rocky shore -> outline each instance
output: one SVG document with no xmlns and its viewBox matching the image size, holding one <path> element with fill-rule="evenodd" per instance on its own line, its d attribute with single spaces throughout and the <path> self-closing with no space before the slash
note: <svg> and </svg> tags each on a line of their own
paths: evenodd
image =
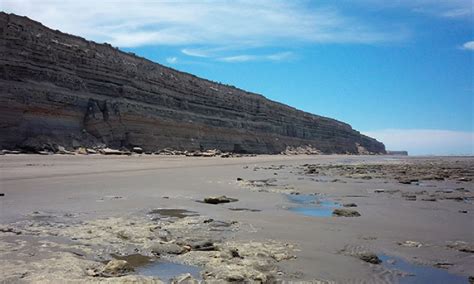
<svg viewBox="0 0 474 284">
<path fill-rule="evenodd" d="M 282 281 L 306 281 L 326 283 L 368 282 L 381 283 L 397 283 L 409 278 L 422 283 L 431 282 L 430 275 L 447 283 L 467 283 L 473 268 L 474 238 L 471 232 L 474 194 L 474 160 L 469 157 L 442 157 L 420 158 L 379 156 L 295 155 L 251 156 L 220 158 L 216 156 L 207 158 L 166 155 L 14 155 L 8 153 L 1 157 L 0 234 L 0 279 L 8 282 L 45 282 L 150 283 L 243 282 L 272 283 Z M 418 269 L 429 269 L 429 273 L 418 273 Z"/>
</svg>

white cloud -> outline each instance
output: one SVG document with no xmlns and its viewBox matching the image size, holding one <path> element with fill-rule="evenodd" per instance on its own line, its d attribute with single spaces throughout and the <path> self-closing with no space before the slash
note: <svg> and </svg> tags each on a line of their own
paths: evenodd
<svg viewBox="0 0 474 284">
<path fill-rule="evenodd" d="M 231 56 L 218 58 L 219 61 L 228 62 L 242 62 L 255 61 L 260 57 L 253 55 L 237 55 L 235 56 Z"/>
<path fill-rule="evenodd" d="M 167 59 L 166 57 L 166 62 L 170 64 L 176 64 L 178 62 L 178 58 L 176 57 L 168 57 Z"/>
<path fill-rule="evenodd" d="M 294 58 L 294 54 L 292 52 L 286 51 L 288 52 L 281 52 L 272 54 L 262 55 L 249 55 L 249 54 L 230 56 L 216 58 L 219 61 L 234 63 L 238 62 L 259 61 L 286 61 L 291 59 Z"/>
<path fill-rule="evenodd" d="M 194 57 L 200 57 L 205 58 L 210 57 L 209 52 L 205 50 L 189 49 L 182 49 L 181 52 L 186 55 Z"/>
<path fill-rule="evenodd" d="M 377 139 L 385 144 L 388 150 L 407 150 L 412 155 L 474 155 L 474 132 L 443 130 L 415 129 L 383 129 L 385 130 L 371 131 L 364 132 L 364 134 Z"/>
<path fill-rule="evenodd" d="M 474 51 L 474 41 L 471 41 L 467 42 L 462 45 L 462 49 Z"/>
<path fill-rule="evenodd" d="M 291 52 L 279 52 L 281 53 L 277 53 L 269 55 L 266 56 L 266 59 L 273 61 L 279 61 L 288 60 L 294 57 L 294 54 Z"/>
<path fill-rule="evenodd" d="M 318 7 L 309 7 L 308 1 L 250 1 L 246 0 L 232 1 L 158 1 L 138 0 L 129 5 L 119 1 L 106 0 L 102 1 L 84 0 L 80 1 L 64 0 L 51 0 L 38 2 L 33 0 L 2 0 L 2 10 L 28 16 L 52 28 L 100 42 L 107 42 L 120 47 L 133 47 L 147 45 L 165 45 L 252 46 L 283 45 L 296 42 L 331 43 L 367 43 L 390 42 L 406 38 L 405 31 L 391 30 L 378 26 L 373 26 L 360 19 L 349 17 L 336 8 Z M 191 52 L 186 48 L 183 52 Z"/>
</svg>

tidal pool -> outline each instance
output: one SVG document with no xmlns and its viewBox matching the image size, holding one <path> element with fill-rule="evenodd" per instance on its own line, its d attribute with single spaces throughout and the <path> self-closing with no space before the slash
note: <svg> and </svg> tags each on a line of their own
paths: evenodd
<svg viewBox="0 0 474 284">
<path fill-rule="evenodd" d="M 299 205 L 295 207 L 289 208 L 289 210 L 298 214 L 307 216 L 318 217 L 331 217 L 334 209 L 341 207 L 339 204 L 319 195 L 303 195 L 305 194 L 293 195 L 289 194 L 287 196 L 290 201 Z"/>
<path fill-rule="evenodd" d="M 195 278 L 199 280 L 201 279 L 200 272 L 200 268 L 195 266 L 188 265 L 162 261 L 156 261 L 140 267 L 136 269 L 136 273 L 140 275 L 147 276 L 152 276 L 157 277 L 166 282 L 170 282 L 171 279 L 177 276 L 184 274 L 189 273 Z"/>
<path fill-rule="evenodd" d="M 391 270 L 397 270 L 403 272 L 407 274 L 407 276 L 401 277 L 397 280 L 401 284 L 412 284 L 418 283 L 443 284 L 447 283 L 454 284 L 466 284 L 469 282 L 467 277 L 452 274 L 445 270 L 444 269 L 428 266 L 412 264 L 400 258 L 391 256 L 383 255 L 379 255 L 379 257 L 382 261 L 383 265 L 387 268 Z"/>
</svg>

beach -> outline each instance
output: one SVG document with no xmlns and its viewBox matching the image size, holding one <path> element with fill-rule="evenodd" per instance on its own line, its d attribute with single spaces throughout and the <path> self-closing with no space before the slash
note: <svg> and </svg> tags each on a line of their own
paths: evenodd
<svg viewBox="0 0 474 284">
<path fill-rule="evenodd" d="M 264 155 L 223 158 L 150 155 L 115 156 L 93 155 L 38 155 L 20 154 L 0 156 L 0 224 L 0 278 L 7 282 L 66 281 L 159 282 L 164 276 L 140 274 L 141 266 L 161 260 L 196 267 L 201 275 L 189 277 L 221 281 L 320 281 L 324 283 L 392 283 L 420 277 L 393 267 L 395 263 L 404 261 L 418 267 L 428 267 L 468 284 L 474 268 L 474 157 L 412 157 L 377 155 L 367 156 L 345 155 Z M 139 254 L 146 259 L 145 263 L 115 271 L 104 267 L 110 260 Z M 222 204 L 205 203 L 207 197 L 223 197 Z M 341 215 L 333 216 L 334 209 L 341 210 Z"/>
</svg>

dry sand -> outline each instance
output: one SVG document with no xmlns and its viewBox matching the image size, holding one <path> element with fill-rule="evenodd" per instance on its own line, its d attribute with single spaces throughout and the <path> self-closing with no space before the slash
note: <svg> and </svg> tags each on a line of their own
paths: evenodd
<svg viewBox="0 0 474 284">
<path fill-rule="evenodd" d="M 152 278 L 133 275 L 114 277 L 99 274 L 110 253 L 131 254 L 134 250 L 147 256 L 158 241 L 157 236 L 165 231 L 171 235 L 168 239 L 161 237 L 160 242 L 172 243 L 189 250 L 177 256 L 161 255 L 173 261 L 197 265 L 202 268 L 205 279 L 234 279 L 239 273 L 249 279 L 273 281 L 277 279 L 296 281 L 319 281 L 388 283 L 398 281 L 400 275 L 383 264 L 371 264 L 358 259 L 361 254 L 371 252 L 400 258 L 412 263 L 441 267 L 451 273 L 466 278 L 474 273 L 474 208 L 473 204 L 474 188 L 474 158 L 463 157 L 435 158 L 422 158 L 379 156 L 266 156 L 231 158 L 196 158 L 141 155 L 131 156 L 4 155 L 0 158 L 0 209 L 0 280 L 11 282 L 22 280 L 31 282 L 53 280 L 122 281 L 127 280 L 154 283 Z M 289 200 L 285 193 L 318 194 L 341 204 L 354 203 L 361 217 L 315 217 L 301 215 L 287 209 L 298 206 Z M 194 216 L 183 218 L 155 218 L 147 213 L 156 208 L 183 209 L 195 212 Z M 193 249 L 191 237 L 199 240 L 211 238 L 217 247 L 208 253 Z M 198 202 L 206 197 L 221 195 L 236 198 L 237 202 L 215 205 Z M 419 179 L 409 184 L 401 184 L 407 179 Z M 345 167 L 328 167 L 331 165 L 349 165 Z M 91 230 L 89 238 L 83 235 Z"/>
</svg>

